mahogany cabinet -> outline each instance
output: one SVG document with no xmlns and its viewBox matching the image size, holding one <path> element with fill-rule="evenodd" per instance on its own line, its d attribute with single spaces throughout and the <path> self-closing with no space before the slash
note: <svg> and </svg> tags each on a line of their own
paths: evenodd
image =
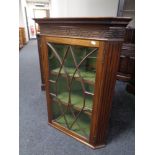
<svg viewBox="0 0 155 155">
<path fill-rule="evenodd" d="M 47 101 L 48 120 L 48 124 L 92 148 L 98 148 L 104 146 L 106 142 L 106 137 L 108 129 L 112 98 L 114 90 L 120 55 L 126 25 L 132 19 L 128 18 L 123 18 L 105 17 L 103 18 L 54 18 L 34 19 L 37 24 L 38 22 L 40 29 L 40 34 L 37 35 L 38 41 L 38 45 L 42 83 L 44 84 L 42 88 L 45 88 Z"/>
</svg>

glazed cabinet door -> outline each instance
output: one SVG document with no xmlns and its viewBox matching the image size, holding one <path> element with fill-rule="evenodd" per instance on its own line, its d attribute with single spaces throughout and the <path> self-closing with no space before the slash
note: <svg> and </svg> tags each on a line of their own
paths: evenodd
<svg viewBox="0 0 155 155">
<path fill-rule="evenodd" d="M 94 94 L 96 71 L 96 63 L 98 51 L 98 47 L 99 45 L 98 41 L 85 40 L 73 39 L 66 39 L 51 37 L 46 37 L 46 58 L 47 70 L 46 79 L 48 107 L 50 118 L 49 122 L 62 130 L 64 129 L 75 136 L 79 137 L 85 141 L 89 141 L 91 124 L 92 112 L 94 98 Z"/>
</svg>

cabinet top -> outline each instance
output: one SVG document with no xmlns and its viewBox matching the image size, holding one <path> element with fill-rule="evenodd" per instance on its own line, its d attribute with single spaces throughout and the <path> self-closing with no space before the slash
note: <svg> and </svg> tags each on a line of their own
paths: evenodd
<svg viewBox="0 0 155 155">
<path fill-rule="evenodd" d="M 34 18 L 35 22 L 39 24 L 69 24 L 73 25 L 75 24 L 94 25 L 98 25 L 111 26 L 126 27 L 129 22 L 130 20 L 131 22 L 131 18 L 129 17 L 78 17 L 74 18 L 70 17 L 71 18 Z"/>
<path fill-rule="evenodd" d="M 119 40 L 124 38 L 125 30 L 125 28 L 131 19 L 130 17 L 87 17 L 83 18 L 34 18 L 35 22 L 39 24 L 39 28 L 41 36 L 42 35 L 47 35 L 61 37 L 80 38 L 88 39 L 103 40 Z"/>
</svg>

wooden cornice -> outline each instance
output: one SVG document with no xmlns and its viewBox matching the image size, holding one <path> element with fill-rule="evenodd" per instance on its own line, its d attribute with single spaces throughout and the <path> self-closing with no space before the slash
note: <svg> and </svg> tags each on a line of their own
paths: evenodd
<svg viewBox="0 0 155 155">
<path fill-rule="evenodd" d="M 34 19 L 37 24 L 38 22 L 40 29 L 40 34 L 42 35 L 46 35 L 60 37 L 83 38 L 86 39 L 105 40 L 120 40 L 124 39 L 125 29 L 125 28 L 131 19 L 132 18 L 126 17 L 95 17 L 91 18 L 86 17 L 88 18 L 39 18 L 41 19 L 37 18 Z"/>
<path fill-rule="evenodd" d="M 119 26 L 119 27 L 121 26 L 126 27 L 129 22 L 130 20 L 131 22 L 131 18 L 129 17 L 87 17 L 79 18 L 81 17 L 78 17 L 74 18 L 34 18 L 35 22 L 39 24 L 67 24 L 74 25 L 76 24 L 89 25 L 87 24 L 92 25 L 96 25 L 113 26 Z"/>
</svg>

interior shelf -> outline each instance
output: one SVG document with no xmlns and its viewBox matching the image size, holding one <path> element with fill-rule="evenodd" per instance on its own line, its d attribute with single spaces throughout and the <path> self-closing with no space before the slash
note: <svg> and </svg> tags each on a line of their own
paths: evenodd
<svg viewBox="0 0 155 155">
<path fill-rule="evenodd" d="M 84 82 L 89 84 L 94 85 L 95 81 L 95 71 L 94 73 L 89 71 L 84 70 L 80 70 L 80 74 Z M 69 68 L 65 67 L 66 70 L 69 76 L 72 77 L 75 71 L 75 68 Z M 51 70 L 51 74 L 56 75 L 58 75 L 60 68 L 56 68 L 56 69 Z M 74 76 L 74 78 L 79 81 L 80 81 L 80 78 L 77 72 L 76 72 Z M 63 69 L 61 69 L 60 75 L 66 77 L 66 76 Z"/>
<path fill-rule="evenodd" d="M 75 94 L 71 93 L 71 103 L 70 105 L 74 107 L 72 108 L 78 111 L 82 111 L 81 110 L 83 107 L 84 100 L 83 96 L 82 96 L 77 93 Z M 92 98 L 91 96 L 87 96 L 85 99 L 85 105 L 83 111 L 84 113 L 90 116 L 91 116 L 92 109 L 92 105 L 93 103 Z M 53 94 L 50 95 L 52 95 L 54 100 L 56 101 L 57 100 L 61 102 L 64 106 L 67 106 L 68 104 L 68 100 L 69 94 L 68 92 L 64 92 L 60 94 L 56 97 L 57 96 L 53 96 Z"/>
</svg>

